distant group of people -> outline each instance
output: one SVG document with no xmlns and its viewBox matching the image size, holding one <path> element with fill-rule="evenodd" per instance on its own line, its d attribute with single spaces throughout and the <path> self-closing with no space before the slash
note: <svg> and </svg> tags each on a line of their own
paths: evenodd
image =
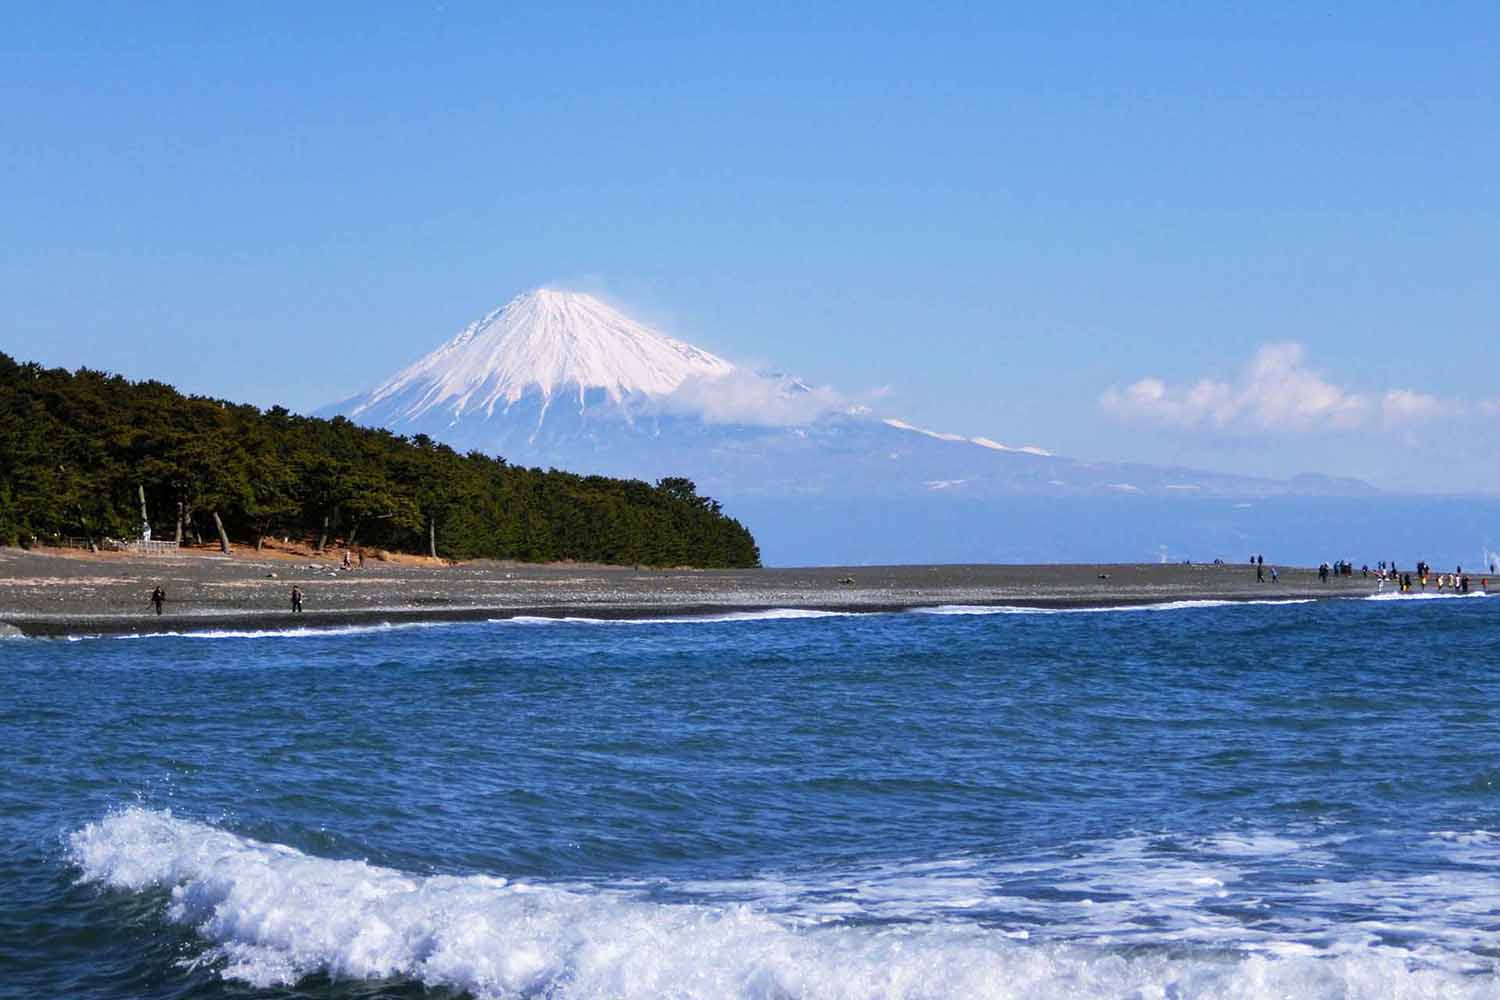
<svg viewBox="0 0 1500 1000">
<path fill-rule="evenodd" d="M 1326 583 L 1331 576 L 1352 577 L 1353 573 L 1353 564 L 1345 560 L 1340 560 L 1331 564 L 1325 561 L 1318 566 L 1318 573 L 1320 581 Z"/>
<path fill-rule="evenodd" d="M 1250 557 L 1250 563 L 1256 567 L 1256 576 L 1257 582 L 1265 582 L 1266 576 L 1266 569 L 1263 554 L 1257 554 Z M 1274 565 L 1269 568 L 1270 581 L 1274 584 L 1279 582 L 1279 576 L 1276 568 Z"/>
<path fill-rule="evenodd" d="M 1387 580 L 1396 584 L 1399 593 L 1410 593 L 1417 587 L 1426 592 L 1430 581 L 1436 585 L 1438 593 L 1452 592 L 1459 594 L 1471 593 L 1471 577 L 1463 572 L 1461 564 L 1456 566 L 1453 573 L 1433 573 L 1431 566 L 1424 561 L 1418 561 L 1415 568 L 1415 580 L 1412 573 L 1400 573 L 1393 560 L 1388 566 L 1384 561 L 1378 565 L 1378 574 L 1383 586 Z M 1488 576 L 1482 576 L 1478 582 L 1483 593 L 1489 594 Z M 1490 562 L 1490 575 L 1496 574 L 1496 563 Z"/>
<path fill-rule="evenodd" d="M 1435 574 L 1427 563 L 1419 561 L 1416 565 L 1415 572 L 1401 573 L 1394 562 L 1381 560 L 1373 572 L 1368 564 L 1361 565 L 1358 570 L 1363 578 L 1374 576 L 1380 581 L 1382 591 L 1387 581 L 1393 583 L 1400 593 L 1408 593 L 1417 588 L 1425 591 L 1432 582 L 1440 593 L 1450 592 L 1461 594 L 1471 593 L 1473 582 L 1459 564 L 1453 573 Z M 1319 580 L 1325 584 L 1333 577 L 1352 577 L 1356 569 L 1350 560 L 1341 560 L 1320 563 L 1317 569 Z M 1270 583 L 1280 582 L 1275 566 L 1267 567 L 1263 555 L 1257 554 L 1249 557 L 1249 564 L 1255 568 L 1257 582 L 1266 582 L 1268 568 Z M 1476 583 L 1484 594 L 1489 594 L 1489 576 L 1483 576 Z M 1492 576 L 1500 575 L 1496 562 L 1491 561 L 1488 572 Z"/>
</svg>

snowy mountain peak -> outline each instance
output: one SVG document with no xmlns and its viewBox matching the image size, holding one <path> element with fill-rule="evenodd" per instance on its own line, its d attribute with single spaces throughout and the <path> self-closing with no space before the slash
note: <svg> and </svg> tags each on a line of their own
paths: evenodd
<svg viewBox="0 0 1500 1000">
<path fill-rule="evenodd" d="M 729 362 L 689 344 L 665 336 L 633 320 L 591 295 L 542 287 L 519 296 L 470 325 L 445 344 L 388 380 L 348 411 L 355 418 L 371 410 L 390 411 L 389 416 L 411 419 L 438 408 L 455 418 L 477 410 L 487 416 L 514 403 L 529 392 L 538 392 L 547 404 L 560 394 L 576 394 L 581 406 L 589 389 L 601 389 L 615 402 L 632 395 L 664 396 L 692 377 L 722 377 L 736 370 Z"/>
</svg>

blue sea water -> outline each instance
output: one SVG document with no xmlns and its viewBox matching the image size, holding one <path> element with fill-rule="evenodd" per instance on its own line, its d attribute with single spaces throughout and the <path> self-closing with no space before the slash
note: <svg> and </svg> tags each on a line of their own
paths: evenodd
<svg viewBox="0 0 1500 1000">
<path fill-rule="evenodd" d="M 670 622 L 520 621 L 339 630 L 0 642 L 0 994 L 9 997 L 1341 997 L 1500 997 L 1500 600 L 1367 600 L 1054 613 L 967 609 L 852 616 L 777 613 Z"/>
</svg>

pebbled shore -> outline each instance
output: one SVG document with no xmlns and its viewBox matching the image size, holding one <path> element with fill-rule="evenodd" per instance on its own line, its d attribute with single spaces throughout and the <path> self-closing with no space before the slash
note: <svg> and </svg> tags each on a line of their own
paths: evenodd
<svg viewBox="0 0 1500 1000">
<path fill-rule="evenodd" d="M 1256 600 L 1363 596 L 1378 591 L 1378 581 L 1359 577 L 1319 584 L 1315 570 L 1282 568 L 1280 585 L 1258 584 L 1248 565 L 967 565 L 778 569 L 717 571 L 480 562 L 455 565 L 368 562 L 364 569 L 339 570 L 337 560 L 191 553 L 170 557 L 0 549 L 0 621 L 27 635 L 47 636 L 243 628 L 326 627 L 377 622 L 480 619 L 521 615 L 606 617 L 675 616 L 783 608 L 875 612 L 944 605 L 1006 605 L 1053 608 L 1136 605 L 1188 600 Z M 147 596 L 159 583 L 169 596 L 164 616 L 153 615 Z M 294 616 L 289 611 L 290 588 L 296 583 L 304 592 L 305 614 Z"/>
</svg>

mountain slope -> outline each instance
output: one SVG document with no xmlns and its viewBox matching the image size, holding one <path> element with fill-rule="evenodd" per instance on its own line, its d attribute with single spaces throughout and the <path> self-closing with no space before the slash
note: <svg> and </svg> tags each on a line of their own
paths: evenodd
<svg viewBox="0 0 1500 1000">
<path fill-rule="evenodd" d="M 664 336 L 632 320 L 590 295 L 541 288 L 520 296 L 463 329 L 458 335 L 369 393 L 341 403 L 338 409 L 362 423 L 391 424 L 416 421 L 435 413 L 453 422 L 504 415 L 527 398 L 538 399 L 543 417 L 554 401 L 574 403 L 579 412 L 603 400 L 617 405 L 633 397 L 668 395 L 689 378 L 713 378 L 731 374 L 735 366 L 707 352 Z"/>
</svg>

